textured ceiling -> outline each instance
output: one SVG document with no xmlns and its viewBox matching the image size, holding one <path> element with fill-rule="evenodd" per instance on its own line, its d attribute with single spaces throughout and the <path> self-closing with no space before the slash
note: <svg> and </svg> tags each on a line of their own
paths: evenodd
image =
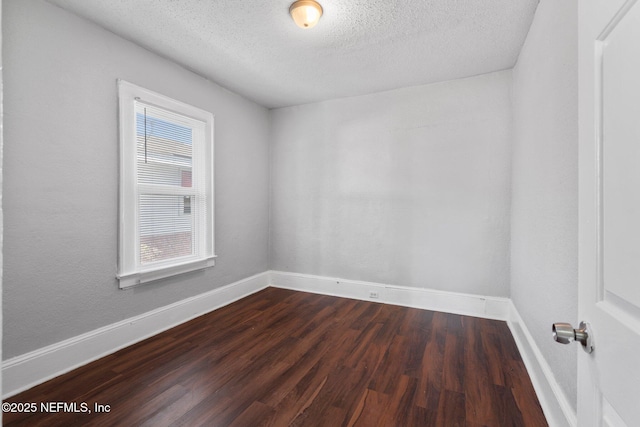
<svg viewBox="0 0 640 427">
<path fill-rule="evenodd" d="M 531 24 L 538 0 L 320 0 L 325 13 L 316 27 L 306 30 L 297 27 L 287 13 L 292 0 L 48 0 L 154 52 L 169 58 L 231 90 L 270 108 L 300 104 L 472 76 L 513 67 Z"/>
</svg>

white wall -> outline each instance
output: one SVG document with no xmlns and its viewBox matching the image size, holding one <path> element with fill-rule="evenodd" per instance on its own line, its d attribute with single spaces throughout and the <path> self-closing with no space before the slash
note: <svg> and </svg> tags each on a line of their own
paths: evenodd
<svg viewBox="0 0 640 427">
<path fill-rule="evenodd" d="M 510 70 L 471 78 L 368 95 L 271 110 L 271 268 L 277 270 L 494 296 L 509 296 L 510 119 Z"/>
<path fill-rule="evenodd" d="M 576 396 L 576 346 L 560 346 L 551 340 L 551 323 L 562 321 L 577 323 L 578 201 L 578 175 L 577 6 L 577 0 L 541 0 L 530 31 L 513 72 L 513 105 L 514 123 L 512 192 L 511 297 L 556 378 L 575 410 Z"/>
<path fill-rule="evenodd" d="M 268 269 L 268 141 L 269 115 L 267 110 L 117 36 L 48 3 L 41 1 L 6 0 L 3 4 L 3 25 L 5 77 L 5 137 L 4 192 L 5 208 L 4 249 L 4 357 L 9 358 L 225 285 Z M 125 291 L 119 290 L 116 279 L 118 195 L 117 77 L 210 111 L 215 115 L 216 242 L 217 262 L 214 268 Z"/>
<path fill-rule="evenodd" d="M 461 80 L 268 111 L 174 64 L 43 1 L 4 0 L 2 5 L 5 91 L 4 236 L 4 355 L 9 358 L 224 285 L 269 269 L 494 296 L 511 296 L 566 394 L 575 403 L 575 348 L 552 343 L 549 332 L 552 321 L 576 321 L 577 281 L 577 2 L 542 0 L 514 73 L 507 71 Z M 219 257 L 213 269 L 121 292 L 115 279 L 117 252 L 117 77 L 214 112 L 216 119 L 216 246 Z"/>
</svg>

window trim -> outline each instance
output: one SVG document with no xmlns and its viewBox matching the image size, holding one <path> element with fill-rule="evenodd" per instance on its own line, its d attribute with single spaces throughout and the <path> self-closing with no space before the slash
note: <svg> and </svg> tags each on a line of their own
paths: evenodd
<svg viewBox="0 0 640 427">
<path fill-rule="evenodd" d="M 214 118 L 212 113 L 143 88 L 118 78 L 117 82 L 119 99 L 119 208 L 118 257 L 117 278 L 122 289 L 192 271 L 204 269 L 215 265 L 214 230 Z M 135 101 L 140 101 L 153 106 L 179 114 L 191 119 L 205 123 L 204 132 L 204 159 L 200 162 L 204 165 L 206 202 L 206 216 L 203 221 L 204 227 L 196 236 L 204 240 L 195 244 L 203 244 L 203 252 L 187 259 L 181 258 L 176 261 L 169 261 L 147 266 L 139 265 L 138 230 L 138 215 L 137 200 L 138 194 L 137 171 L 136 136 Z"/>
</svg>

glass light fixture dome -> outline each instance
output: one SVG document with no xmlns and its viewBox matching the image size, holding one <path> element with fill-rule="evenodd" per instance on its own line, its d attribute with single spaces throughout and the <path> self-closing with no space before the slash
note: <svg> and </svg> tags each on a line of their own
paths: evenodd
<svg viewBox="0 0 640 427">
<path fill-rule="evenodd" d="M 311 28 L 316 25 L 322 15 L 323 10 L 320 4 L 313 0 L 298 0 L 291 5 L 289 11 L 295 23 L 302 28 Z"/>
</svg>

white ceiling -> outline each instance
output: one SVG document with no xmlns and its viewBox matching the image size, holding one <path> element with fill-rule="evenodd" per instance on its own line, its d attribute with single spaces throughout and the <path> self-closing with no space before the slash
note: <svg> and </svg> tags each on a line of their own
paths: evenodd
<svg viewBox="0 0 640 427">
<path fill-rule="evenodd" d="M 117 34 L 174 61 L 227 88 L 269 108 L 294 105 L 472 76 L 513 67 L 531 24 L 539 0 L 319 0 L 325 12 L 316 28 L 304 30 L 297 27 L 287 13 L 292 0 L 47 0 L 52 3 L 91 20 Z"/>
</svg>

